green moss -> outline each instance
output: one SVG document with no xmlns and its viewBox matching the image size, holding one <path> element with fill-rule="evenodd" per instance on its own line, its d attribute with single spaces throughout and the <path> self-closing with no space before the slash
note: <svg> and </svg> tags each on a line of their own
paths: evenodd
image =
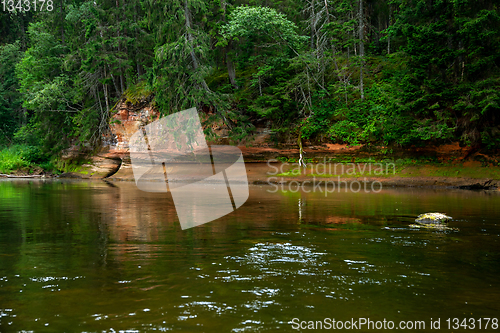
<svg viewBox="0 0 500 333">
<path fill-rule="evenodd" d="M 301 171 L 299 168 L 295 168 L 291 170 L 278 174 L 275 176 L 282 177 L 296 177 L 301 175 Z"/>
<path fill-rule="evenodd" d="M 57 169 L 60 170 L 65 173 L 70 172 L 84 174 L 86 175 L 89 174 L 89 171 L 85 169 L 84 164 L 88 164 L 91 163 L 91 159 L 87 159 L 83 158 L 85 159 L 69 160 L 65 160 L 57 159 L 55 160 L 55 164 Z"/>
<path fill-rule="evenodd" d="M 147 81 L 141 81 L 136 84 L 131 86 L 125 91 L 124 96 L 126 100 L 126 102 L 130 102 L 132 104 L 137 104 L 143 100 L 147 99 L 147 98 L 153 94 L 153 93 L 148 84 Z"/>
</svg>

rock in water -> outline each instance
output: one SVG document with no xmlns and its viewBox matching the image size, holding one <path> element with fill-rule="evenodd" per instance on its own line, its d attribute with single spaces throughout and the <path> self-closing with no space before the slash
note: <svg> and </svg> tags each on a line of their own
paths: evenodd
<svg viewBox="0 0 500 333">
<path fill-rule="evenodd" d="M 441 213 L 426 213 L 424 214 L 419 215 L 415 221 L 416 222 L 420 224 L 442 224 L 446 223 L 453 218 L 451 217 Z"/>
</svg>

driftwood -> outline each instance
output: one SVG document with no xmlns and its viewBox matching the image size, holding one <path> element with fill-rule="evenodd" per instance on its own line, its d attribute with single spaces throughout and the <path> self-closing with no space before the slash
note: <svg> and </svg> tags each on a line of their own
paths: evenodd
<svg viewBox="0 0 500 333">
<path fill-rule="evenodd" d="M 0 177 L 7 178 L 36 178 L 43 177 L 43 175 L 32 175 L 18 176 L 6 174 L 0 174 Z"/>
</svg>

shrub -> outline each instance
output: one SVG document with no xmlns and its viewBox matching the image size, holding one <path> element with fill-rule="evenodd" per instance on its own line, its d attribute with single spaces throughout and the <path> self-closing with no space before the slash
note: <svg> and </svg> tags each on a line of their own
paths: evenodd
<svg viewBox="0 0 500 333">
<path fill-rule="evenodd" d="M 9 173 L 20 169 L 27 168 L 35 164 L 46 163 L 48 162 L 48 157 L 43 153 L 41 148 L 37 146 L 19 145 L 12 145 L 12 146 L 4 148 L 0 150 L 0 173 Z"/>
<path fill-rule="evenodd" d="M 15 145 L 9 148 L 6 148 L 0 151 L 0 173 L 9 173 L 16 170 L 21 169 L 30 165 L 30 163 L 24 159 L 22 155 L 18 149 L 17 150 Z"/>
</svg>

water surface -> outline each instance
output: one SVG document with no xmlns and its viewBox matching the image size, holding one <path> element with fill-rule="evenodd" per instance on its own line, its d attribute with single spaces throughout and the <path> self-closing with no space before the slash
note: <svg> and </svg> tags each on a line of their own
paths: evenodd
<svg viewBox="0 0 500 333">
<path fill-rule="evenodd" d="M 444 189 L 385 189 L 379 193 L 306 193 L 276 192 L 270 186 L 251 186 L 249 202 L 233 213 L 203 226 L 181 231 L 170 194 L 142 193 L 130 182 L 96 182 L 48 180 L 0 180 L 0 331 L 71 332 L 156 331 L 211 332 L 292 332 L 291 319 L 322 320 L 327 317 L 342 320 L 364 317 L 374 320 L 421 320 L 459 318 L 499 317 L 500 309 L 500 197 L 497 192 L 479 192 Z M 408 228 L 418 214 L 433 211 L 443 212 L 455 218 L 449 225 L 460 231 L 440 232 Z"/>
</svg>

